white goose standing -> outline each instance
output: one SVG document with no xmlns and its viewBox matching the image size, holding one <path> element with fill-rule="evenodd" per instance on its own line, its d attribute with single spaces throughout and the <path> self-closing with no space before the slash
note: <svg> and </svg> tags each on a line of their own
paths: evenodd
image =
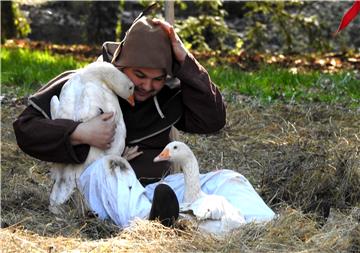
<svg viewBox="0 0 360 253">
<path fill-rule="evenodd" d="M 190 148 L 184 143 L 177 141 L 175 141 L 168 144 L 164 149 L 154 160 L 154 162 L 163 161 L 169 161 L 178 164 L 181 168 L 184 174 L 185 185 L 184 196 L 181 207 L 181 211 L 192 211 L 196 219 L 200 221 L 200 228 L 208 232 L 219 235 L 223 235 L 234 229 L 239 227 L 245 223 L 244 216 L 234 207 L 227 201 L 225 197 L 218 195 L 210 195 L 206 194 L 201 190 L 199 168 L 197 160 Z"/>
<path fill-rule="evenodd" d="M 114 140 L 111 144 L 111 148 L 104 150 L 99 149 L 95 147 L 91 147 L 85 163 L 79 165 L 71 164 L 64 165 L 60 164 L 55 164 L 51 170 L 51 176 L 55 180 L 50 196 L 50 203 L 49 210 L 55 213 L 59 213 L 59 206 L 68 200 L 78 184 L 78 178 L 86 167 L 91 163 L 103 155 L 118 155 L 122 154 L 125 147 L 126 130 L 122 112 L 116 95 L 128 100 L 133 106 L 135 97 L 133 97 L 134 85 L 124 74 L 111 64 L 106 62 L 95 62 L 78 71 L 64 84 L 59 97 L 53 95 L 50 105 L 51 115 L 52 119 L 68 119 L 85 122 L 98 115 L 104 112 L 114 112 L 113 119 L 116 123 L 116 130 Z"/>
</svg>

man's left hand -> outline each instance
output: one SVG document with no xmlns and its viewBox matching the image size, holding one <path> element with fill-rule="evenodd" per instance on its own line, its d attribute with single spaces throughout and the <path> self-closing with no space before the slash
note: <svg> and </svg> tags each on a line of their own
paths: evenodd
<svg viewBox="0 0 360 253">
<path fill-rule="evenodd" d="M 144 153 L 142 151 L 138 151 L 138 146 L 130 147 L 128 147 L 126 146 L 124 151 L 122 155 L 122 157 L 126 159 L 128 161 L 129 161 L 142 154 Z"/>
</svg>

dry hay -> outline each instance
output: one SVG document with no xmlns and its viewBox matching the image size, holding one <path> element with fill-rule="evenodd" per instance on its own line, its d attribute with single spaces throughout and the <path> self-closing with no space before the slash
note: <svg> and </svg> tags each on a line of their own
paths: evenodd
<svg viewBox="0 0 360 253">
<path fill-rule="evenodd" d="M 9 227 L 1 230 L 0 237 L 1 249 L 5 252 L 19 252 L 23 251 L 46 252 L 76 251 L 85 252 L 138 251 L 220 251 L 263 252 L 355 252 L 360 250 L 360 213 L 359 133 L 360 117 L 358 112 L 339 107 L 316 104 L 312 105 L 276 104 L 264 105 L 240 96 L 228 97 L 228 121 L 226 127 L 216 135 L 196 135 L 181 134 L 180 138 L 190 145 L 199 159 L 202 172 L 224 168 L 233 169 L 245 175 L 263 197 L 281 216 L 269 224 L 249 224 L 225 238 L 221 239 L 203 235 L 192 226 L 181 226 L 176 229 L 167 229 L 154 222 L 140 221 L 132 228 L 121 231 L 109 221 L 100 221 L 93 217 L 81 217 L 70 204 L 62 216 L 55 216 L 47 210 L 51 183 L 47 174 L 49 165 L 26 156 L 16 145 L 11 123 L 24 107 L 22 102 L 14 101 L 6 101 L 2 106 L 2 147 L 1 174 L 2 206 L 1 221 Z"/>
<path fill-rule="evenodd" d="M 340 208 L 348 208 L 360 203 L 360 112 L 320 104 L 308 105 L 289 105 L 277 104 L 266 107 L 253 102 L 232 103 L 228 105 L 228 121 L 226 127 L 219 135 L 196 137 L 198 136 L 185 135 L 184 140 L 188 142 L 198 157 L 203 158 L 200 162 L 204 172 L 208 170 L 226 168 L 237 170 L 248 178 L 268 203 L 273 206 L 284 203 L 307 212 L 314 212 L 319 215 L 326 218 L 331 207 Z"/>
<path fill-rule="evenodd" d="M 1 231 L 1 242 L 14 242 L 10 244 L 3 245 L 4 252 L 22 252 L 23 250 L 52 252 L 70 251 L 75 250 L 81 252 L 90 252 L 88 251 L 99 252 L 129 251 L 136 252 L 170 252 L 182 250 L 191 251 L 199 250 L 210 251 L 216 249 L 217 239 L 208 235 L 203 235 L 196 231 L 190 228 L 186 231 L 178 229 L 170 229 L 161 225 L 160 223 L 143 220 L 137 220 L 135 224 L 110 238 L 91 241 L 86 241 L 75 237 L 67 238 L 62 236 L 54 237 L 46 237 L 21 229 L 13 229 L 9 228 Z M 202 241 L 209 242 L 202 246 Z"/>
<path fill-rule="evenodd" d="M 352 209 L 347 215 L 333 210 L 325 226 L 319 228 L 317 223 L 309 216 L 290 208 L 283 209 L 278 218 L 266 224 L 248 224 L 224 238 L 218 238 L 198 232 L 192 225 L 180 228 L 169 229 L 156 222 L 144 221 L 136 221 L 134 225 L 114 235 L 110 238 L 97 240 L 84 240 L 78 237 L 50 236 L 42 236 L 33 232 L 18 227 L 2 229 L 0 233 L 0 239 L 2 252 L 68 252 L 72 251 L 81 252 L 128 252 L 182 252 L 186 251 L 239 252 L 345 252 L 358 252 L 360 248 L 360 207 Z"/>
</svg>

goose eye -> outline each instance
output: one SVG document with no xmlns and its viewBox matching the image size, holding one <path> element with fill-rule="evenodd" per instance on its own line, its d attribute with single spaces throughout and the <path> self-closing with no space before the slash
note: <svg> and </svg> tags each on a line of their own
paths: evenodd
<svg viewBox="0 0 360 253">
<path fill-rule="evenodd" d="M 175 149 L 177 149 L 177 146 L 172 147 Z"/>
</svg>

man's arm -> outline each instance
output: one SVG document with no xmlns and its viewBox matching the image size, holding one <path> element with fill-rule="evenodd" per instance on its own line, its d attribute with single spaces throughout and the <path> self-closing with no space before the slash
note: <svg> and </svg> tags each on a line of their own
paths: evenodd
<svg viewBox="0 0 360 253">
<path fill-rule="evenodd" d="M 26 153 L 41 160 L 53 162 L 66 163 L 81 163 L 85 161 L 89 151 L 89 146 L 93 146 L 102 149 L 106 149 L 110 148 L 110 144 L 113 140 L 116 126 L 112 119 L 113 113 L 104 113 L 86 122 L 77 122 L 65 119 L 57 119 L 53 120 L 47 119 L 38 111 L 33 107 L 29 105 L 13 124 L 16 137 L 19 147 Z"/>
<path fill-rule="evenodd" d="M 32 106 L 28 106 L 13 124 L 14 130 L 19 147 L 26 153 L 38 159 L 45 161 L 64 163 L 81 163 L 85 161 L 89 150 L 89 145 L 82 144 L 73 146 L 70 137 L 71 135 L 80 123 L 64 119 L 55 119 L 57 120 L 46 119 L 42 114 Z"/>
<path fill-rule="evenodd" d="M 217 87 L 211 80 L 207 72 L 186 49 L 174 29 L 169 23 L 155 19 L 154 22 L 162 27 L 162 28 L 168 35 L 170 39 L 175 57 L 180 66 L 180 68 L 175 75 L 180 79 L 184 106 L 185 108 L 184 115 L 180 121 L 176 124 L 176 127 L 187 132 L 200 133 L 209 133 L 218 131 L 225 125 L 226 119 L 226 113 L 224 101 Z"/>
<path fill-rule="evenodd" d="M 183 117 L 176 126 L 180 129 L 188 132 L 199 133 L 210 133 L 218 131 L 225 126 L 226 119 L 226 111 L 224 102 L 221 94 L 217 87 L 211 80 L 207 72 L 196 60 L 191 54 L 188 54 L 177 75 L 181 82 L 181 84 L 183 103 L 185 108 Z"/>
</svg>

